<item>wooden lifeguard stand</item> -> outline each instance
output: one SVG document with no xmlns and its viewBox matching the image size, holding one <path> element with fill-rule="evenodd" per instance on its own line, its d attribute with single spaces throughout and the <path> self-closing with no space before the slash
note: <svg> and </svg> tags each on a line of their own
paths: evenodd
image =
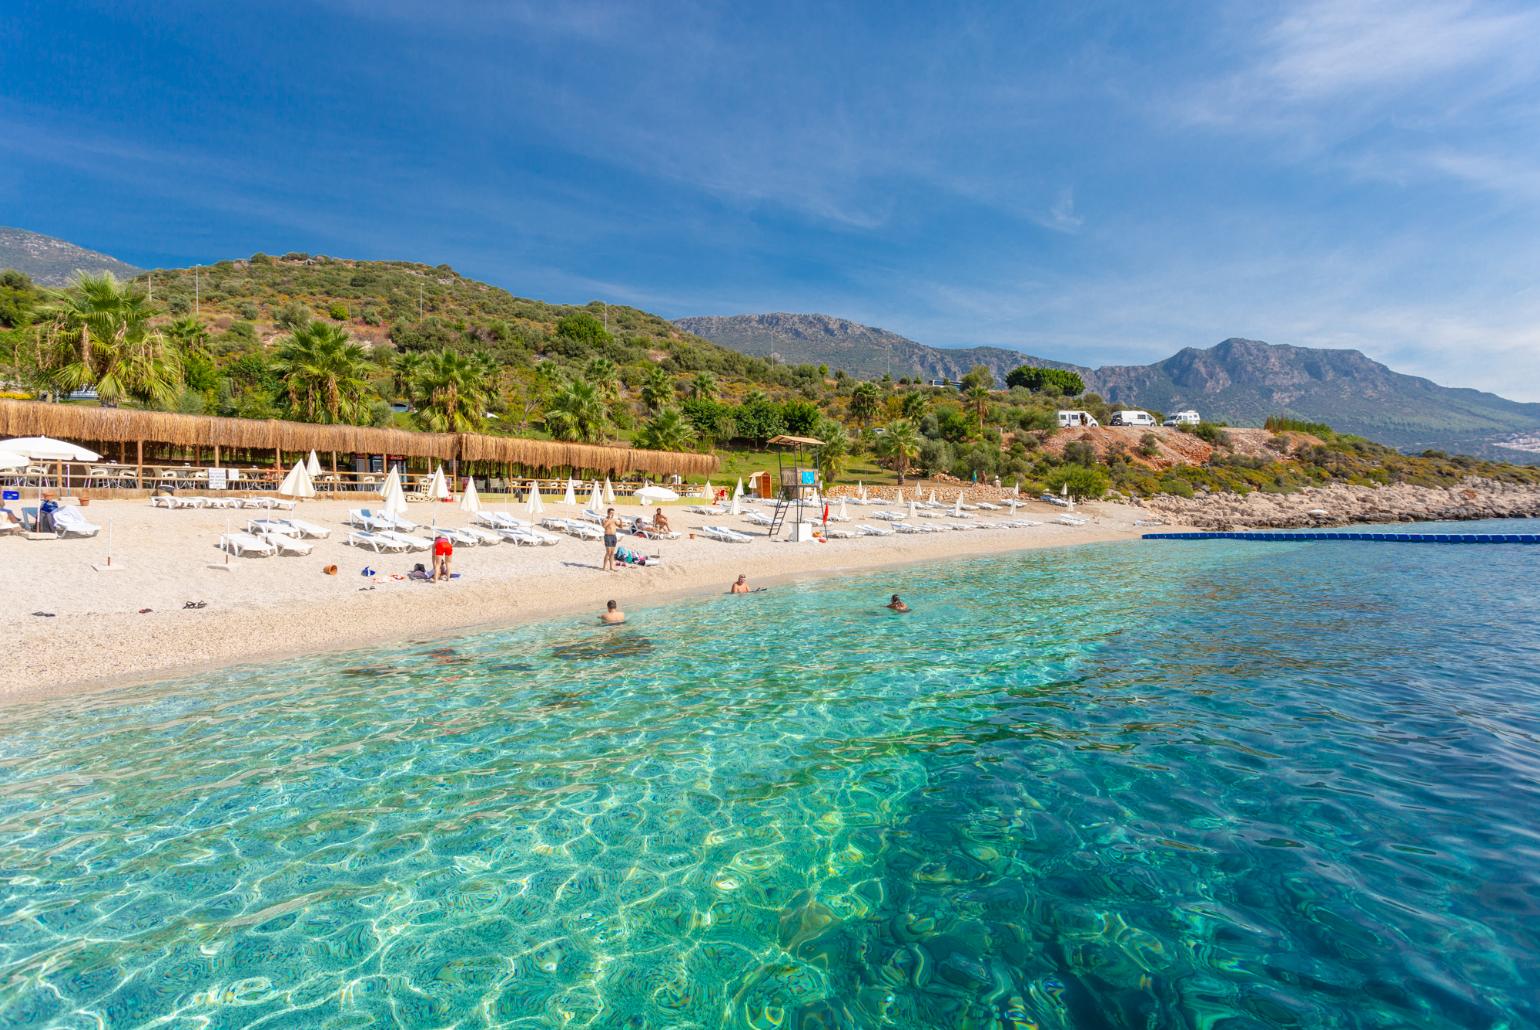
<svg viewBox="0 0 1540 1030">
<path fill-rule="evenodd" d="M 813 540 L 814 521 L 804 519 L 804 507 L 822 492 L 818 472 L 812 458 L 811 448 L 822 447 L 825 442 L 812 438 L 784 435 L 779 435 L 769 440 L 770 444 L 778 447 L 777 502 L 768 535 L 774 540 L 790 516 L 790 521 L 787 539 L 793 542 L 808 542 Z"/>
</svg>

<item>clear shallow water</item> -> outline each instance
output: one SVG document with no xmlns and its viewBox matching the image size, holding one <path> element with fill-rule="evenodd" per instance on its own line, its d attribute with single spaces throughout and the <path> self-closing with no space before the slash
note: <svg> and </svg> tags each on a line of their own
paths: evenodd
<svg viewBox="0 0 1540 1030">
<path fill-rule="evenodd" d="M 707 1027 L 1531 1026 L 1540 1012 L 1540 548 L 1136 543 L 1033 554 L 640 611 L 619 631 L 569 623 L 257 670 L 0 712 L 0 1025 Z M 910 617 L 874 611 L 895 588 L 916 604 Z"/>
</svg>

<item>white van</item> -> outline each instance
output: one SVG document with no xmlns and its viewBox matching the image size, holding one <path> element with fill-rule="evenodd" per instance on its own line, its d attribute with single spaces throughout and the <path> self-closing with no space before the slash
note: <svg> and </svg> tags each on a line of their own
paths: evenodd
<svg viewBox="0 0 1540 1030">
<path fill-rule="evenodd" d="M 1059 428 L 1065 428 L 1085 426 L 1099 426 L 1099 422 L 1087 411 L 1079 410 L 1059 410 L 1056 415 Z"/>
<path fill-rule="evenodd" d="M 1109 424 L 1113 426 L 1143 426 L 1154 427 L 1159 423 L 1147 412 L 1142 410 L 1121 410 L 1112 412 Z"/>
<path fill-rule="evenodd" d="M 1199 425 L 1201 421 L 1198 411 L 1189 409 L 1188 410 L 1178 411 L 1166 418 L 1163 424 L 1165 426 Z"/>
</svg>

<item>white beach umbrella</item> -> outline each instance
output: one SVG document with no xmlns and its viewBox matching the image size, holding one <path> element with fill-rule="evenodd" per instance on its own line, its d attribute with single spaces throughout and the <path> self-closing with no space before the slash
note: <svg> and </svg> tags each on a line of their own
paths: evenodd
<svg viewBox="0 0 1540 1030">
<path fill-rule="evenodd" d="M 71 443 L 44 436 L 13 438 L 0 441 L 0 451 L 15 453 L 37 461 L 76 461 L 85 462 L 101 460 L 101 456 L 95 452 Z"/>
<path fill-rule="evenodd" d="M 715 492 L 709 479 L 708 478 L 703 489 L 703 495 L 707 500 L 711 500 L 715 498 Z"/>
<path fill-rule="evenodd" d="M 596 512 L 601 510 L 603 506 L 601 489 L 597 480 L 593 480 L 587 508 Z"/>
<path fill-rule="evenodd" d="M 847 507 L 847 499 L 842 495 L 840 502 L 838 513 L 838 521 L 848 521 L 849 517 Z"/>
<path fill-rule="evenodd" d="M 10 451 L 0 451 L 0 469 L 12 469 L 23 468 L 30 463 L 26 455 Z"/>
<path fill-rule="evenodd" d="M 403 513 L 406 509 L 406 501 L 398 469 L 393 466 L 390 470 L 382 487 L 382 492 L 384 499 L 382 509 L 386 515 L 393 518 Z"/>
<path fill-rule="evenodd" d="M 527 513 L 533 518 L 542 514 L 544 510 L 543 501 L 538 486 L 538 482 L 531 481 L 526 500 Z"/>
<path fill-rule="evenodd" d="M 737 481 L 732 495 L 734 499 L 742 498 L 744 496 L 743 481 L 740 476 Z"/>
<path fill-rule="evenodd" d="M 1021 486 L 1021 482 L 1018 477 L 1013 488 L 1013 496 L 1020 497 Z"/>
<path fill-rule="evenodd" d="M 659 486 L 648 486 L 636 491 L 634 496 L 637 501 L 644 505 L 651 503 L 660 503 L 677 500 L 679 496 L 676 492 Z"/>
<path fill-rule="evenodd" d="M 936 505 L 937 501 L 936 495 L 934 489 L 932 489 L 927 503 L 932 506 Z"/>
<path fill-rule="evenodd" d="M 607 476 L 603 485 L 603 503 L 607 506 L 615 504 L 615 495 L 610 481 Z"/>
<path fill-rule="evenodd" d="M 730 499 L 730 502 L 728 514 L 735 516 L 742 514 L 741 497 L 735 496 Z"/>
<path fill-rule="evenodd" d="M 576 505 L 577 501 L 575 491 L 576 488 L 574 479 L 569 478 L 567 482 L 565 492 L 563 498 L 563 503 L 567 505 Z"/>
<path fill-rule="evenodd" d="M 475 513 L 481 511 L 481 506 L 473 478 L 467 476 L 465 488 L 458 506 L 461 510 L 471 513 Z"/>
<path fill-rule="evenodd" d="M 864 481 L 858 481 L 858 499 L 864 502 L 868 499 L 866 488 L 864 486 Z"/>
<path fill-rule="evenodd" d="M 296 461 L 295 465 L 289 472 L 279 487 L 277 492 L 281 495 L 298 499 L 313 498 L 316 494 L 312 480 L 303 461 Z"/>
<path fill-rule="evenodd" d="M 953 515 L 961 515 L 963 512 L 962 503 L 963 505 L 963 492 L 960 489 L 954 502 Z"/>
<path fill-rule="evenodd" d="M 309 454 L 306 464 L 306 470 L 309 476 L 313 479 L 322 475 L 322 467 L 318 459 L 317 453 L 313 448 Z"/>
<path fill-rule="evenodd" d="M 917 501 L 911 500 L 908 505 L 908 516 L 911 520 L 918 517 L 917 508 Z"/>
<path fill-rule="evenodd" d="M 450 492 L 441 464 L 436 468 L 427 489 L 430 499 L 441 501 L 450 499 Z"/>
<path fill-rule="evenodd" d="M 386 469 L 387 475 L 381 481 L 376 489 L 376 494 L 382 498 L 387 498 L 389 486 L 391 476 L 396 474 L 396 466 L 393 465 Z"/>
</svg>

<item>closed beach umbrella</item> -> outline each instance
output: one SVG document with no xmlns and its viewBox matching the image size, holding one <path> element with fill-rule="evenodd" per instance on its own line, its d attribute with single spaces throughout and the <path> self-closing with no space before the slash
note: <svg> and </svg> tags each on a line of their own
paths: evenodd
<svg viewBox="0 0 1540 1030">
<path fill-rule="evenodd" d="M 465 487 L 459 505 L 461 510 L 471 513 L 480 512 L 481 506 L 473 478 L 467 477 Z"/>
<path fill-rule="evenodd" d="M 393 466 L 390 470 L 382 487 L 382 491 L 384 499 L 382 508 L 386 515 L 393 518 L 403 513 L 406 508 L 406 501 L 398 469 Z"/>
<path fill-rule="evenodd" d="M 858 498 L 863 502 L 868 499 L 866 488 L 864 486 L 864 481 L 858 481 Z"/>
<path fill-rule="evenodd" d="M 911 500 L 908 506 L 908 516 L 911 520 L 917 518 L 917 501 Z"/>
<path fill-rule="evenodd" d="M 744 495 L 743 482 L 741 476 L 737 481 L 734 489 L 733 496 L 734 500 L 740 498 Z"/>
<path fill-rule="evenodd" d="M 298 461 L 285 478 L 278 489 L 280 495 L 299 499 L 312 498 L 316 495 L 313 482 L 303 461 Z"/>
<path fill-rule="evenodd" d="M 741 499 L 737 496 L 733 496 L 730 501 L 729 510 L 728 514 L 735 516 L 742 514 Z"/>
<path fill-rule="evenodd" d="M 322 467 L 318 459 L 316 451 L 312 449 L 309 454 L 306 464 L 306 471 L 311 478 L 314 479 L 322 474 Z"/>
<path fill-rule="evenodd" d="M 610 481 L 607 476 L 603 485 L 603 502 L 606 506 L 615 504 L 615 495 Z"/>
<path fill-rule="evenodd" d="M 644 505 L 651 503 L 660 503 L 677 500 L 679 495 L 673 491 L 666 488 L 655 486 L 647 486 L 637 491 L 634 496 L 637 501 Z"/>
<path fill-rule="evenodd" d="M 575 481 L 569 477 L 566 485 L 566 489 L 563 498 L 563 503 L 567 505 L 576 505 L 577 502 L 575 492 Z"/>
<path fill-rule="evenodd" d="M 1021 483 L 1019 479 L 1017 479 L 1013 488 L 1013 496 L 1020 496 Z"/>
<path fill-rule="evenodd" d="M 937 502 L 936 494 L 934 490 L 932 490 L 927 503 L 933 507 Z"/>
<path fill-rule="evenodd" d="M 592 484 L 592 488 L 588 505 L 589 510 L 597 512 L 601 510 L 603 506 L 602 494 L 599 482 L 595 479 Z"/>
<path fill-rule="evenodd" d="M 544 508 L 537 482 L 532 481 L 526 498 L 527 512 L 533 518 L 543 514 Z"/>
<path fill-rule="evenodd" d="M 703 489 L 703 496 L 708 500 L 713 500 L 715 497 L 715 492 L 709 479 L 708 478 Z"/>
<path fill-rule="evenodd" d="M 381 481 L 376 490 L 376 494 L 382 498 L 388 497 L 388 493 L 391 476 L 396 475 L 396 466 L 390 466 L 387 470 L 387 474 Z M 399 478 L 397 481 L 399 487 Z"/>
<path fill-rule="evenodd" d="M 962 505 L 963 503 L 963 491 L 959 490 L 954 503 L 953 515 L 961 515 L 963 511 Z"/>
<path fill-rule="evenodd" d="M 848 521 L 849 517 L 847 507 L 847 499 L 842 495 L 840 502 L 838 513 L 838 521 Z"/>
<path fill-rule="evenodd" d="M 442 501 L 450 498 L 450 492 L 441 465 L 435 469 L 427 487 L 427 494 L 430 499 Z"/>
</svg>

